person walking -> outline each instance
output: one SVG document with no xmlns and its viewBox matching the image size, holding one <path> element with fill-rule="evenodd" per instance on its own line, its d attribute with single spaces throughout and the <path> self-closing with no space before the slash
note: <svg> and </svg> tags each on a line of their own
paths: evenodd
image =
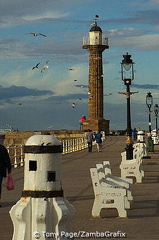
<svg viewBox="0 0 159 240">
<path fill-rule="evenodd" d="M 99 130 L 95 135 L 95 139 L 97 146 L 98 153 L 99 152 L 103 151 L 102 150 L 102 135 Z"/>
<path fill-rule="evenodd" d="M 92 152 L 92 146 L 94 138 L 93 132 L 89 129 L 88 130 L 86 135 L 86 139 L 88 144 L 88 151 L 91 152 Z"/>
<path fill-rule="evenodd" d="M 2 207 L 1 204 L 1 198 L 2 188 L 2 184 L 3 178 L 6 178 L 8 174 L 12 173 L 11 172 L 11 170 L 12 168 L 10 159 L 7 149 L 5 148 L 6 147 L 0 144 L 0 207 Z"/>
<path fill-rule="evenodd" d="M 132 131 L 133 141 L 137 141 L 137 132 L 138 132 L 136 128 L 135 127 Z"/>
</svg>

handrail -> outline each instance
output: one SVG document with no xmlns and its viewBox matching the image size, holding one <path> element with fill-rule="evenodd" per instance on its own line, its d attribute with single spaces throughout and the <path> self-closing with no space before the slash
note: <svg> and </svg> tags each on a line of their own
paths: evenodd
<svg viewBox="0 0 159 240">
<path fill-rule="evenodd" d="M 72 152 L 79 151 L 85 148 L 87 148 L 87 142 L 85 138 L 85 136 L 81 137 L 67 138 L 59 138 L 59 140 L 62 144 L 63 148 L 63 153 L 61 154 L 67 154 Z M 14 146 L 7 146 L 7 148 L 11 161 L 13 167 L 16 168 L 24 165 L 24 156 L 23 147 L 22 145 L 16 146 L 16 145 Z"/>
</svg>

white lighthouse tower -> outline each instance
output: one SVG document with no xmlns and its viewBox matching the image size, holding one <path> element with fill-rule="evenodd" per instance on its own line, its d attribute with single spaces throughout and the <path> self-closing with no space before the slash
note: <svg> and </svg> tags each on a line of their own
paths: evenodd
<svg viewBox="0 0 159 240">
<path fill-rule="evenodd" d="M 83 129 L 86 130 L 89 128 L 93 130 L 93 131 L 97 131 L 104 130 L 107 134 L 109 131 L 109 120 L 105 120 L 103 116 L 104 107 L 103 98 L 103 72 L 102 53 L 104 50 L 109 48 L 108 43 L 108 38 L 104 37 L 102 31 L 102 30 L 98 25 L 96 19 L 95 22 L 91 28 L 89 32 L 89 37 L 83 39 L 83 49 L 86 49 L 89 53 L 89 79 L 88 83 L 89 87 L 88 108 L 88 120 L 84 121 L 83 124 Z"/>
</svg>

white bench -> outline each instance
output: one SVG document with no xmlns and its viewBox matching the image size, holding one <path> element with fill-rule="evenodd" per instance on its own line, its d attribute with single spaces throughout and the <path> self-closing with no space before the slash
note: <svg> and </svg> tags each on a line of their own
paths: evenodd
<svg viewBox="0 0 159 240">
<path fill-rule="evenodd" d="M 139 143 L 135 143 L 133 146 L 133 148 L 140 152 L 142 157 L 143 158 L 148 156 L 148 153 L 146 144 L 143 142 L 137 142 Z"/>
<path fill-rule="evenodd" d="M 122 187 L 127 189 L 128 195 L 128 200 L 132 201 L 133 199 L 133 197 L 131 193 L 131 186 L 133 183 L 133 179 L 127 178 L 118 177 L 113 175 L 112 175 L 110 166 L 110 162 L 108 161 L 103 161 L 103 168 L 105 173 L 105 177 L 108 178 L 106 179 L 112 181 L 113 183 L 118 185 Z"/>
<path fill-rule="evenodd" d="M 92 210 L 92 216 L 95 217 L 100 217 L 100 213 L 102 208 L 116 208 L 120 217 L 127 217 L 127 213 L 126 209 L 130 209 L 130 203 L 128 199 L 128 192 L 127 188 L 125 188 L 118 184 L 116 184 L 112 181 L 107 179 L 105 176 L 104 170 L 103 168 L 103 164 L 96 164 L 96 168 L 91 168 L 90 170 L 93 187 L 95 198 Z"/>
<path fill-rule="evenodd" d="M 144 171 L 142 169 L 142 153 L 141 149 L 135 148 L 133 152 L 133 154 L 134 158 L 131 160 L 126 160 L 126 152 L 121 153 L 122 159 L 122 161 L 120 165 L 121 172 L 121 176 L 122 178 L 131 177 L 135 177 L 137 183 L 141 183 L 144 176 Z"/>
</svg>

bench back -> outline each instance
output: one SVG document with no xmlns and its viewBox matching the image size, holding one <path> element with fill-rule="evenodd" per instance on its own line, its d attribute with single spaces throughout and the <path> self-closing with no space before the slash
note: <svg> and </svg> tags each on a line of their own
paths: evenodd
<svg viewBox="0 0 159 240">
<path fill-rule="evenodd" d="M 90 168 L 90 172 L 92 181 L 93 188 L 95 195 L 99 194 L 100 191 L 99 190 L 100 185 L 98 176 L 97 169 L 95 168 Z"/>
<path fill-rule="evenodd" d="M 110 162 L 108 161 L 103 161 L 103 167 L 105 174 L 105 176 L 113 174 L 111 173 Z"/>
</svg>

